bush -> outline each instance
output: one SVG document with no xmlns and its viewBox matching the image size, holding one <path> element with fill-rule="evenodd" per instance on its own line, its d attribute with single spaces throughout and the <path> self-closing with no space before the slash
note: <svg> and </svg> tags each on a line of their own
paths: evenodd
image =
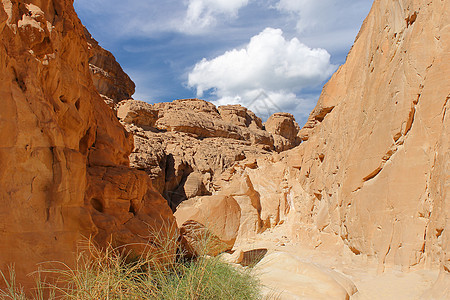
<svg viewBox="0 0 450 300">
<path fill-rule="evenodd" d="M 90 243 L 85 250 L 81 251 L 75 267 L 71 268 L 61 263 L 48 263 L 39 271 L 34 274 L 37 279 L 36 289 L 30 298 L 25 297 L 25 293 L 15 282 L 13 268 L 10 269 L 9 280 L 2 272 L 1 275 L 7 286 L 6 290 L 0 290 L 0 299 L 97 299 L 222 299 L 258 299 L 260 295 L 259 283 L 250 270 L 241 270 L 214 257 L 201 257 L 194 260 L 173 259 L 172 253 L 151 253 L 147 255 L 131 259 L 120 250 L 109 247 L 101 252 Z M 165 254 L 167 259 L 160 259 Z"/>
</svg>

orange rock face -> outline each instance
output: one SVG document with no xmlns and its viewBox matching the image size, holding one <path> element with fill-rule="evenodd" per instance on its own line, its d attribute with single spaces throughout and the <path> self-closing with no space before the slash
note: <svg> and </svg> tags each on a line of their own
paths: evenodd
<svg viewBox="0 0 450 300">
<path fill-rule="evenodd" d="M 220 179 L 224 171 L 239 161 L 245 161 L 251 165 L 257 157 L 261 157 L 277 151 L 289 149 L 295 146 L 297 140 L 298 126 L 292 116 L 278 118 L 280 122 L 275 121 L 270 124 L 271 131 L 264 130 L 261 120 L 254 113 L 239 105 L 222 106 L 217 108 L 211 103 L 196 99 L 184 99 L 166 103 L 149 104 L 141 101 L 131 100 L 121 101 L 117 107 L 117 115 L 128 130 L 134 134 L 135 148 L 130 157 L 131 165 L 136 168 L 144 170 L 148 173 L 158 191 L 170 202 L 173 209 L 184 200 L 198 196 L 210 195 L 218 189 L 213 185 L 215 181 Z M 283 141 L 275 146 L 274 141 Z"/>
<path fill-rule="evenodd" d="M 96 241 L 103 245 L 107 240 L 117 244 L 148 241 L 149 225 L 159 229 L 164 222 L 169 227 L 174 224 L 173 216 L 165 201 L 152 187 L 145 173 L 130 169 L 128 157 L 133 148 L 132 136 L 125 131 L 94 88 L 89 68 L 89 51 L 83 28 L 72 6 L 72 1 L 23 1 L 7 0 L 0 5 L 0 96 L 1 102 L 0 121 L 0 267 L 4 272 L 7 265 L 14 263 L 19 282 L 24 279 L 26 274 L 36 269 L 36 264 L 43 261 L 56 260 L 70 264 L 74 261 L 77 241 L 84 237 L 93 236 Z"/>
<path fill-rule="evenodd" d="M 84 33 L 88 42 L 89 54 L 89 67 L 91 71 L 93 81 L 96 88 L 104 100 L 111 106 L 123 100 L 131 98 L 135 91 L 135 84 L 123 70 L 119 63 L 115 59 L 112 53 L 102 48 L 98 43 L 85 28 Z"/>
</svg>

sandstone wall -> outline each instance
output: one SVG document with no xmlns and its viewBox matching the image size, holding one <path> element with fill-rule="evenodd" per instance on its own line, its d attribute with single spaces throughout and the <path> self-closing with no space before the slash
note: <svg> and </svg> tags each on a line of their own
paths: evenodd
<svg viewBox="0 0 450 300">
<path fill-rule="evenodd" d="M 129 161 L 128 157 L 133 148 L 132 136 L 125 131 L 94 88 L 90 72 L 88 44 L 84 35 L 84 29 L 73 8 L 73 0 L 37 0 L 29 1 L 5 0 L 0 4 L 0 220 L 0 270 L 5 271 L 7 265 L 14 263 L 20 281 L 36 267 L 36 263 L 51 260 L 59 260 L 70 264 L 74 261 L 77 241 L 84 237 L 94 236 L 96 241 L 102 244 L 112 236 L 112 243 L 147 242 L 148 226 L 161 227 L 161 223 L 173 224 L 173 217 L 164 199 L 153 190 L 146 174 L 128 168 Z"/>
<path fill-rule="evenodd" d="M 131 98 L 135 91 L 135 84 L 123 70 L 119 63 L 116 60 L 113 54 L 101 47 L 98 43 L 91 35 L 85 27 L 84 32 L 85 36 L 88 42 L 89 56 L 89 68 L 90 68 L 94 85 L 105 101 L 112 106 L 123 100 Z"/>
<path fill-rule="evenodd" d="M 442 266 L 448 273 L 450 248 L 449 141 L 450 43 L 450 8 L 449 1 L 376 0 L 358 35 L 345 63 L 333 76 L 324 88 L 317 105 L 305 126 L 298 135 L 304 142 L 294 149 L 266 158 L 261 158 L 251 167 L 241 164 L 230 170 L 231 175 L 219 184 L 219 194 L 234 195 L 239 191 L 238 185 L 247 182 L 247 186 L 255 191 L 244 206 L 252 209 L 253 234 L 281 224 L 291 239 L 314 248 L 348 249 L 357 255 L 367 255 L 378 260 L 380 273 L 387 266 L 400 266 L 405 270 L 417 266 Z M 238 238 L 244 233 L 248 236 L 250 230 L 243 230 L 244 223 L 249 223 L 249 218 L 241 219 L 241 228 L 236 244 L 245 244 L 246 240 Z M 241 215 L 246 211 L 241 204 Z"/>
<path fill-rule="evenodd" d="M 447 234 L 450 228 L 447 222 L 449 211 L 449 166 L 448 121 L 447 110 L 449 106 L 450 50 L 449 38 L 450 10 L 449 1 L 399 1 L 377 0 L 364 23 L 344 66 L 340 68 L 324 88 L 320 99 L 301 135 L 308 140 L 299 149 L 303 157 L 301 167 L 300 182 L 309 195 L 316 195 L 316 206 L 325 205 L 329 231 L 339 235 L 354 252 L 375 255 L 381 264 L 397 264 L 407 268 L 426 261 L 432 264 L 444 261 L 445 252 L 450 250 Z"/>
</svg>

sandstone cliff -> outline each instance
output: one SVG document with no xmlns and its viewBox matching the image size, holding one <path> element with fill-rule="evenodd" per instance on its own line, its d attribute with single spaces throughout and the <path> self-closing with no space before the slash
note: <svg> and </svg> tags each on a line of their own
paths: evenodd
<svg viewBox="0 0 450 300">
<path fill-rule="evenodd" d="M 448 220 L 450 211 L 449 150 L 449 120 L 447 112 L 449 106 L 450 50 L 450 5 L 448 1 L 397 1 L 377 0 L 374 4 L 348 56 L 346 64 L 339 69 L 325 87 L 318 103 L 301 134 L 307 141 L 297 151 L 302 158 L 299 180 L 316 207 L 322 207 L 325 218 L 323 229 L 342 238 L 352 251 L 376 256 L 381 264 L 396 264 L 407 268 L 423 263 L 432 264 L 441 263 L 448 270 L 450 245 Z"/>
<path fill-rule="evenodd" d="M 24 1 L 6 0 L 0 4 L 0 90 L 1 96 L 0 127 L 0 267 L 4 272 L 7 265 L 14 263 L 20 281 L 42 261 L 57 260 L 71 264 L 75 258 L 76 244 L 81 238 L 91 236 L 103 246 L 110 239 L 115 245 L 129 243 L 148 243 L 149 227 L 161 228 L 164 222 L 169 229 L 173 222 L 172 214 L 164 199 L 153 189 L 146 173 L 129 168 L 129 155 L 133 148 L 132 136 L 125 131 L 95 89 L 89 68 L 90 53 L 84 30 L 73 8 L 73 1 L 65 0 Z"/>
<path fill-rule="evenodd" d="M 217 185 L 215 194 L 234 198 L 240 206 L 240 226 L 236 233 L 235 249 L 265 230 L 282 224 L 289 239 L 314 248 L 348 249 L 354 254 L 377 259 L 380 273 L 387 266 L 401 266 L 404 270 L 425 266 L 442 268 L 442 282 L 449 282 L 450 237 L 449 154 L 449 127 L 450 29 L 450 1 L 376 0 L 358 35 L 345 63 L 334 75 L 324 88 L 320 98 L 306 125 L 298 135 L 305 142 L 289 151 L 256 160 L 254 165 L 236 164 L 228 171 L 230 175 Z M 198 201 L 209 203 L 202 198 L 180 207 L 182 214 L 198 215 Z M 216 220 L 215 214 L 211 213 L 209 218 Z"/>
<path fill-rule="evenodd" d="M 135 91 L 135 84 L 124 71 L 113 55 L 113 54 L 99 46 L 98 42 L 93 38 L 86 28 L 84 28 L 84 33 L 88 42 L 89 56 L 89 67 L 91 71 L 93 81 L 95 87 L 105 101 L 111 106 L 123 100 L 130 99 Z"/>
</svg>

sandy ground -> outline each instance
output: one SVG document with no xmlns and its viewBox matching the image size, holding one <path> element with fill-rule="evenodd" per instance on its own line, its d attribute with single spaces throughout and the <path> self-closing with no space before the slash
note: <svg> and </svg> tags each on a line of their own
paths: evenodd
<svg viewBox="0 0 450 300">
<path fill-rule="evenodd" d="M 376 262 L 362 255 L 355 255 L 349 251 L 344 249 L 340 251 L 323 249 L 318 250 L 308 249 L 284 239 L 275 231 L 259 236 L 257 240 L 252 241 L 247 245 L 243 246 L 243 250 L 267 248 L 268 252 L 265 256 L 275 253 L 286 253 L 294 256 L 304 263 L 310 264 L 325 270 L 333 270 L 343 275 L 357 286 L 358 292 L 349 299 L 353 300 L 408 300 L 421 299 L 436 281 L 439 274 L 438 270 L 417 269 L 404 272 L 397 268 L 386 269 L 380 273 Z M 273 272 L 278 274 L 274 276 L 262 276 L 263 285 L 282 287 L 292 282 L 292 291 L 298 295 L 299 285 L 305 285 L 305 287 L 321 287 L 320 283 L 309 282 L 299 278 L 302 282 L 296 282 L 292 273 L 286 272 L 286 276 L 280 275 L 284 273 L 264 266 L 260 266 L 262 272 Z M 336 299 L 329 294 L 313 296 L 294 296 L 288 292 L 279 294 L 279 299 Z M 324 290 L 329 287 L 324 286 Z"/>
</svg>

